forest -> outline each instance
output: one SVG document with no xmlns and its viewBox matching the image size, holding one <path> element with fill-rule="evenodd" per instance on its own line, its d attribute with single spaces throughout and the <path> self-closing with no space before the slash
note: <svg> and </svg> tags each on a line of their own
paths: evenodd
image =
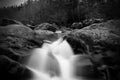
<svg viewBox="0 0 120 80">
<path fill-rule="evenodd" d="M 120 16 L 120 4 L 119 6 L 120 1 L 118 0 L 37 0 L 35 1 L 29 0 L 23 4 L 19 5 L 21 6 L 17 6 L 5 7 L 0 9 L 0 18 L 8 18 L 15 19 L 22 22 L 26 24 L 27 23 L 34 25 L 39 24 L 44 22 L 55 23 L 59 25 L 68 25 L 73 23 L 74 22 L 82 22 L 87 19 L 102 19 L 106 20 L 119 18 Z"/>
</svg>

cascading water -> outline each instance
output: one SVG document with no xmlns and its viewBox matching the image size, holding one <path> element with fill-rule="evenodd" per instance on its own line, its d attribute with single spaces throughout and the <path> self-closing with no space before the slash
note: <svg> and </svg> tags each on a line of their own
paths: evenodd
<svg viewBox="0 0 120 80">
<path fill-rule="evenodd" d="M 64 40 L 61 38 L 56 41 L 50 44 L 48 43 L 44 43 L 42 47 L 43 48 L 39 48 L 32 51 L 32 54 L 28 61 L 27 66 L 33 73 L 33 78 L 30 80 L 76 80 L 73 76 L 73 68 L 72 61 L 73 53 L 72 49 L 66 40 Z"/>
</svg>

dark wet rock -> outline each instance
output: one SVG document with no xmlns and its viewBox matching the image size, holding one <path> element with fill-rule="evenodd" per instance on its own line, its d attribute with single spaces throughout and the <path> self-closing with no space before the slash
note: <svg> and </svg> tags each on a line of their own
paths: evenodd
<svg viewBox="0 0 120 80">
<path fill-rule="evenodd" d="M 75 58 L 74 62 L 75 60 L 74 67 L 74 72 L 76 76 L 77 77 L 84 78 L 82 79 L 89 80 L 97 80 L 101 79 L 102 80 L 102 76 L 100 72 L 99 71 L 94 69 L 94 64 L 90 61 L 89 57 L 90 58 L 89 56 L 85 55 L 76 55 Z"/>
<path fill-rule="evenodd" d="M 83 25 L 86 26 L 96 23 L 100 23 L 104 21 L 104 19 L 96 19 L 92 18 L 94 19 L 87 19 L 83 21 Z"/>
<path fill-rule="evenodd" d="M 73 29 L 79 29 L 83 28 L 83 26 L 82 22 L 76 22 L 72 24 L 71 27 Z"/>
<path fill-rule="evenodd" d="M 0 28 L 0 35 L 3 36 L 8 36 L 6 35 L 17 37 L 15 36 L 28 39 L 32 39 L 33 37 L 33 31 L 29 28 L 23 25 L 13 24 L 15 25 L 10 25 L 3 27 L 2 25 Z"/>
<path fill-rule="evenodd" d="M 111 20 L 106 22 L 93 24 L 84 28 L 80 29 L 77 29 L 70 32 L 71 33 L 67 35 L 69 39 L 68 38 L 68 42 L 70 39 L 71 43 L 71 44 L 75 41 L 76 43 L 76 40 L 79 44 L 79 42 L 83 44 L 84 45 L 89 45 L 89 47 L 93 47 L 94 45 L 94 48 L 99 48 L 103 49 L 103 47 L 107 47 L 105 48 L 111 47 L 110 50 L 112 47 L 117 49 L 116 47 L 120 45 L 120 30 L 119 26 L 120 22 L 119 20 Z M 80 45 L 76 46 L 77 47 Z"/>
<path fill-rule="evenodd" d="M 0 20 L 0 24 L 1 26 L 5 26 L 13 24 L 17 24 L 22 25 L 22 23 L 16 20 L 4 18 L 5 19 Z"/>
<path fill-rule="evenodd" d="M 39 25 L 34 29 L 37 30 L 47 30 L 55 32 L 57 29 L 58 31 L 58 26 L 55 24 L 45 23 L 43 23 Z"/>
<path fill-rule="evenodd" d="M 45 30 L 35 30 L 35 40 L 39 40 L 37 41 L 42 40 L 54 41 L 58 39 L 58 34 L 51 31 Z"/>
<path fill-rule="evenodd" d="M 0 51 L 1 49 L 0 55 L 5 55 L 15 60 L 19 60 L 19 57 L 20 59 L 23 55 L 24 56 L 28 55 L 28 51 L 34 48 L 39 47 L 42 45 L 42 41 L 41 40 L 38 42 L 37 43 L 34 39 L 34 31 L 27 27 L 23 25 L 19 25 L 13 24 L 15 25 L 10 25 L 3 27 L 2 25 L 0 28 Z"/>
<path fill-rule="evenodd" d="M 93 61 L 99 62 L 104 56 L 110 57 L 115 62 L 117 61 L 119 57 L 120 47 L 120 27 L 119 29 L 120 20 L 109 20 L 109 21 L 101 23 L 92 24 L 92 25 L 86 27 L 79 30 L 78 29 L 74 30 L 70 33 L 67 35 L 68 41 L 72 46 L 76 54 L 77 53 L 81 53 L 81 48 L 82 50 L 82 52 L 90 55 L 94 55 L 94 58 L 97 58 Z M 107 64 L 106 62 L 105 64 Z"/>
<path fill-rule="evenodd" d="M 15 80 L 26 80 L 30 78 L 31 76 L 31 71 L 29 70 L 23 65 L 11 59 L 10 58 L 3 55 L 0 55 L 0 73 L 2 76 L 0 78 L 3 80 L 8 80 L 6 79 Z"/>
<path fill-rule="evenodd" d="M 67 36 L 67 40 L 73 48 L 75 53 L 82 54 L 80 53 L 90 55 L 90 58 L 92 62 L 96 68 L 97 69 L 101 71 L 103 68 L 103 72 L 105 72 L 104 76 L 109 74 L 111 75 L 109 76 L 115 77 L 112 74 L 114 73 L 118 73 L 120 72 L 119 68 L 115 68 L 117 67 L 115 66 L 120 67 L 120 53 L 119 55 L 120 51 L 120 29 L 119 24 L 120 26 L 120 20 L 111 20 L 101 23 L 96 23 L 81 29 L 77 29 L 70 32 Z M 112 69 L 112 73 L 111 72 Z M 119 74 L 115 74 L 117 75 Z M 113 78 L 112 80 L 114 80 Z M 118 80 L 117 78 L 116 80 Z M 106 67 L 103 67 L 104 66 Z"/>
</svg>

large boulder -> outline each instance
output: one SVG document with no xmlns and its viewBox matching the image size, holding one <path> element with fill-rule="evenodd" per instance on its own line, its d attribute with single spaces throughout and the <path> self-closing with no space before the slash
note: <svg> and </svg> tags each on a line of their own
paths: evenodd
<svg viewBox="0 0 120 80">
<path fill-rule="evenodd" d="M 24 56 L 28 54 L 26 51 L 30 51 L 29 50 L 34 48 L 39 47 L 42 45 L 42 41 L 36 42 L 34 39 L 34 31 L 27 27 L 23 25 L 19 25 L 13 24 L 15 25 L 1 26 L 0 29 L 0 51 L 1 49 L 0 55 L 5 55 L 9 57 L 14 58 L 16 60 L 18 60 L 18 56 L 19 57 L 22 58 L 19 56 Z M 16 55 L 17 57 L 12 57 Z"/>
<path fill-rule="evenodd" d="M 74 41 L 80 43 L 84 45 L 88 45 L 90 49 L 91 50 L 95 50 L 91 48 L 94 46 L 95 47 L 99 46 L 97 47 L 101 46 L 101 48 L 104 47 L 108 48 L 109 46 L 109 49 L 114 48 L 116 49 L 117 48 L 115 47 L 120 48 L 116 46 L 119 46 L 120 44 L 120 27 L 119 29 L 120 21 L 118 20 L 111 20 L 106 22 L 93 24 L 92 25 L 85 27 L 81 29 L 76 29 L 72 31 L 67 35 L 68 39 L 68 41 L 72 42 L 71 43 L 71 45 Z M 76 46 L 76 47 L 80 47 L 78 46 L 80 45 Z M 77 45 L 76 43 L 74 46 Z M 110 46 L 111 45 L 113 46 Z"/>
<path fill-rule="evenodd" d="M 119 61 L 120 57 L 120 29 L 119 24 L 120 26 L 120 20 L 111 20 L 101 23 L 96 23 L 81 29 L 77 29 L 72 31 L 68 34 L 65 36 L 67 36 L 67 40 L 73 48 L 76 55 L 77 54 L 82 54 L 89 55 L 92 62 L 95 65 L 96 69 L 97 69 L 101 71 L 102 70 L 104 71 L 108 78 L 111 78 L 111 80 L 119 80 L 119 76 L 118 78 L 120 71 L 120 59 Z M 115 76 L 117 77 L 114 77 Z"/>
<path fill-rule="evenodd" d="M 112 72 L 117 74 L 116 75 L 118 76 L 119 71 L 120 59 L 119 61 L 120 55 L 120 29 L 119 24 L 120 26 L 120 20 L 111 20 L 104 22 L 100 23 L 96 23 L 81 29 L 77 29 L 72 31 L 72 32 L 67 35 L 68 41 L 72 46 L 74 50 L 75 53 L 81 54 L 81 53 L 83 54 L 90 55 L 91 60 L 97 68 L 101 70 L 102 69 L 108 69 L 108 68 L 112 69 Z M 114 79 L 112 79 L 113 77 L 114 74 L 110 73 L 110 74 L 109 78 L 111 75 L 112 77 L 111 79 L 114 80 Z"/>
</svg>

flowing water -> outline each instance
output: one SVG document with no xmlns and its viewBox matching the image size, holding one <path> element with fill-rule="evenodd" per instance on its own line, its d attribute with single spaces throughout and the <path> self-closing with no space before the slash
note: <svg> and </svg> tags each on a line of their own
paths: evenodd
<svg viewBox="0 0 120 80">
<path fill-rule="evenodd" d="M 33 78 L 30 80 L 77 80 L 73 75 L 73 61 L 72 56 L 73 58 L 74 54 L 71 47 L 70 46 L 67 41 L 62 39 L 63 38 L 61 38 L 56 41 L 52 43 L 44 43 L 42 47 L 43 48 L 38 48 L 33 50 L 32 53 L 32 54 L 29 59 L 27 63 L 27 67 L 33 72 Z M 79 80 L 81 80 L 80 78 Z"/>
</svg>

